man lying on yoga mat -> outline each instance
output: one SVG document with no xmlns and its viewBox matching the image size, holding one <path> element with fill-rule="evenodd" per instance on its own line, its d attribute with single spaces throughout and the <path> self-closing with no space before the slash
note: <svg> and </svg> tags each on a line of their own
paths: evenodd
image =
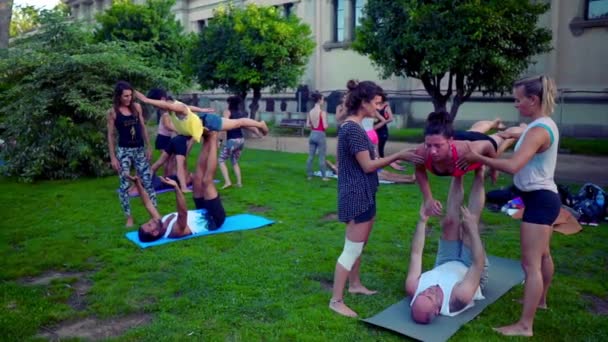
<svg viewBox="0 0 608 342">
<path fill-rule="evenodd" d="M 454 316 L 474 305 L 472 301 L 484 298 L 481 292 L 487 281 L 487 265 L 485 252 L 480 239 L 478 227 L 479 216 L 483 207 L 478 205 L 483 202 L 473 200 L 467 208 L 462 206 L 463 196 L 462 177 L 453 177 L 448 200 L 448 207 L 446 216 L 442 222 L 442 234 L 439 243 L 434 269 L 422 273 L 422 258 L 425 241 L 426 224 L 428 217 L 425 212 L 423 203 L 420 210 L 420 217 L 412 243 L 410 263 L 405 284 L 406 293 L 413 298 L 411 304 L 412 319 L 419 324 L 429 324 L 437 315 Z M 477 197 L 483 196 L 483 177 L 482 173 L 477 173 L 472 188 L 471 197 Z M 462 219 L 458 216 L 460 211 Z"/>
<path fill-rule="evenodd" d="M 203 135 L 204 143 L 200 153 L 198 163 L 193 182 L 194 201 L 197 209 L 207 209 L 204 213 L 198 210 L 187 210 L 186 201 L 179 185 L 172 179 L 161 177 L 161 181 L 175 188 L 177 213 L 172 213 L 161 217 L 159 213 L 142 187 L 141 180 L 135 176 L 127 176 L 135 183 L 145 207 L 152 219 L 140 226 L 138 236 L 141 242 L 151 242 L 163 238 L 177 238 L 197 233 L 202 230 L 216 230 L 224 223 L 226 215 L 213 180 L 217 165 L 217 132 L 208 132 Z"/>
</svg>

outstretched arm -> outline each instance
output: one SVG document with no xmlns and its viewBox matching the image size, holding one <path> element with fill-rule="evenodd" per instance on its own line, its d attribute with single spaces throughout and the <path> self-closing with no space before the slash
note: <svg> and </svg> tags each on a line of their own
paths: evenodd
<svg viewBox="0 0 608 342">
<path fill-rule="evenodd" d="M 484 269 L 486 256 L 480 237 L 479 232 L 478 223 L 479 217 L 471 213 L 466 207 L 462 207 L 461 210 L 464 233 L 468 235 L 470 242 L 470 246 L 472 254 L 473 262 L 469 268 L 462 281 L 454 287 L 450 301 L 450 311 L 458 311 L 465 307 L 472 301 L 476 291 L 479 286 L 482 273 Z"/>
<path fill-rule="evenodd" d="M 422 161 L 422 163 L 417 163 L 415 171 L 416 180 L 423 196 L 424 204 L 427 215 L 434 216 L 438 216 L 442 214 L 442 207 L 441 203 L 433 198 L 433 195 L 431 190 L 426 168 Z M 425 155 L 424 148 L 425 147 L 419 146 L 416 151 L 418 155 Z"/>
<path fill-rule="evenodd" d="M 149 99 L 139 91 L 135 90 L 134 93 L 137 99 L 145 103 L 150 104 L 158 108 L 177 113 L 186 114 L 186 106 L 180 103 L 174 102 L 166 102 L 168 101 Z"/>
<path fill-rule="evenodd" d="M 396 153 L 390 155 L 383 158 L 371 159 L 368 150 L 363 151 L 359 152 L 355 155 L 357 160 L 363 171 L 367 173 L 376 172 L 380 168 L 385 167 L 398 160 L 404 160 L 416 163 L 422 159 L 412 150 L 402 150 Z"/>
<path fill-rule="evenodd" d="M 147 192 L 144 188 L 142 184 L 141 179 L 137 176 L 126 175 L 134 183 L 137 188 L 139 194 L 143 204 L 145 208 L 153 219 L 160 219 L 161 217 L 158 211 L 151 201 Z"/>
<path fill-rule="evenodd" d="M 215 113 L 215 109 L 211 108 L 203 108 L 195 106 L 190 106 L 192 105 L 188 106 L 193 112 L 208 113 Z"/>
<path fill-rule="evenodd" d="M 182 233 L 188 228 L 187 221 L 187 208 L 185 199 L 180 187 L 174 180 L 166 177 L 160 177 L 161 181 L 166 184 L 173 187 L 175 191 L 176 200 L 177 220 L 175 225 L 173 229 L 177 229 L 177 232 Z"/>
<path fill-rule="evenodd" d="M 511 158 L 490 158 L 479 154 L 474 151 L 472 151 L 462 156 L 458 166 L 464 161 L 469 162 L 480 162 L 493 168 L 510 174 L 515 174 L 525 166 L 532 158 L 535 154 L 544 148 L 548 148 L 552 142 L 548 131 L 541 127 L 535 127 L 530 129 L 524 138 L 520 148 L 514 152 Z"/>
<path fill-rule="evenodd" d="M 420 207 L 419 215 L 420 215 L 412 241 L 410 260 L 408 271 L 405 284 L 406 295 L 413 296 L 418 286 L 420 276 L 422 272 L 422 259 L 425 241 L 426 230 L 426 226 L 428 219 L 424 212 L 424 204 Z"/>
</svg>

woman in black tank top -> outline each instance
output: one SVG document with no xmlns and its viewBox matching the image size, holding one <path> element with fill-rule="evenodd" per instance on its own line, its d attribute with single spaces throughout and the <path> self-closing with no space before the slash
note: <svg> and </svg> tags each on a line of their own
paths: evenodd
<svg viewBox="0 0 608 342">
<path fill-rule="evenodd" d="M 112 167 L 119 175 L 120 182 L 119 191 L 119 199 L 124 213 L 127 218 L 126 226 L 133 226 L 133 218 L 131 214 L 128 190 L 130 186 L 129 177 L 132 167 L 134 167 L 152 202 L 156 207 L 156 197 L 152 182 L 152 174 L 149 162 L 151 155 L 151 148 L 142 113 L 142 107 L 133 101 L 133 89 L 127 82 L 119 81 L 116 85 L 114 93 L 113 106 L 108 112 L 107 121 L 107 133 L 109 152 Z M 118 137 L 118 146 L 115 146 L 116 133 Z"/>
</svg>

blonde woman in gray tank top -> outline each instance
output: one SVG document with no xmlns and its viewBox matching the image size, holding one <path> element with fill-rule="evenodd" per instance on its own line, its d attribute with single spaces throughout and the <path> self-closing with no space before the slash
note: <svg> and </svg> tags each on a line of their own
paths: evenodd
<svg viewBox="0 0 608 342">
<path fill-rule="evenodd" d="M 520 80 L 514 83 L 515 106 L 522 116 L 530 118 L 531 122 L 521 136 L 512 156 L 507 159 L 494 159 L 471 153 L 465 154 L 460 162 L 460 166 L 467 162 L 480 162 L 498 170 L 514 175 L 514 182 L 525 206 L 520 232 L 522 263 L 525 274 L 525 282 L 523 304 L 523 311 L 518 321 L 513 324 L 494 329 L 499 333 L 509 336 L 532 336 L 534 319 L 537 308 L 547 309 L 547 293 L 553 276 L 554 266 L 550 251 L 550 241 L 552 230 L 552 225 L 559 214 L 561 203 L 554 180 L 554 174 L 558 150 L 559 134 L 556 124 L 550 117 L 554 107 L 556 91 L 553 80 L 545 75 Z"/>
</svg>

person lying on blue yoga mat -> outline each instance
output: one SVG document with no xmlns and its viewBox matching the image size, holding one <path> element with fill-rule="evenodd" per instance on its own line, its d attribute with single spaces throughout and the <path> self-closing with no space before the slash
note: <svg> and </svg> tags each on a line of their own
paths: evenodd
<svg viewBox="0 0 608 342">
<path fill-rule="evenodd" d="M 197 233 L 203 230 L 215 230 L 222 226 L 226 217 L 225 211 L 215 185 L 213 177 L 217 167 L 217 132 L 207 132 L 203 135 L 204 143 L 200 153 L 193 181 L 193 190 L 194 200 L 197 210 L 188 210 L 184 195 L 176 181 L 162 176 L 161 181 L 175 189 L 177 212 L 161 216 L 150 200 L 149 196 L 143 189 L 141 181 L 137 176 L 128 176 L 134 183 L 138 189 L 145 207 L 151 217 L 149 221 L 141 225 L 138 231 L 138 236 L 141 242 L 151 242 L 163 238 L 177 238 Z M 205 209 L 204 212 L 197 209 Z"/>
<path fill-rule="evenodd" d="M 420 216 L 412 243 L 410 264 L 405 284 L 406 294 L 412 297 L 411 306 L 412 319 L 418 324 L 429 324 L 437 315 L 454 316 L 474 305 L 474 300 L 484 299 L 481 292 L 487 281 L 487 259 L 479 234 L 478 222 L 483 206 L 483 201 L 473 200 L 469 202 L 469 208 L 462 206 L 463 196 L 462 177 L 453 177 L 448 199 L 448 208 L 446 216 L 442 222 L 442 234 L 439 243 L 434 269 L 422 273 L 422 258 L 425 241 L 427 217 L 423 203 L 420 209 Z M 473 198 L 483 196 L 483 173 L 476 173 L 470 196 Z"/>
</svg>

